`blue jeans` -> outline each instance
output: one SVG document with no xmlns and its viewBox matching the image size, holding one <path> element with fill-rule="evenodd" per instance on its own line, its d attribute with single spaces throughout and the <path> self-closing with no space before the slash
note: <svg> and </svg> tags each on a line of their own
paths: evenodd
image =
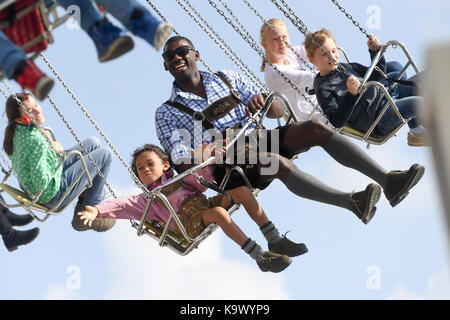
<svg viewBox="0 0 450 320">
<path fill-rule="evenodd" d="M 118 20 L 122 23 L 122 25 L 128 29 L 130 29 L 130 18 L 132 14 L 135 9 L 139 9 L 143 12 L 149 14 L 152 19 L 154 19 L 153 24 L 157 25 L 161 22 L 157 18 L 152 16 L 148 9 L 140 4 L 135 0 L 97 0 L 97 3 L 104 7 L 104 8 Z"/>
<path fill-rule="evenodd" d="M 19 63 L 27 58 L 25 52 L 18 47 L 6 37 L 2 31 L 0 31 L 0 69 L 2 69 L 6 76 L 10 79 L 16 67 Z"/>
<path fill-rule="evenodd" d="M 56 195 L 47 205 L 48 208 L 53 207 L 58 201 L 83 169 L 82 163 L 76 155 L 71 155 L 63 165 L 61 180 L 61 185 L 60 189 Z M 82 141 L 83 144 L 93 160 L 98 167 L 105 178 L 108 176 L 112 159 L 112 155 L 110 150 L 101 146 L 98 138 L 90 137 Z M 104 186 L 105 184 L 103 179 L 98 175 L 97 171 L 87 156 L 83 155 L 87 167 L 93 183 L 91 188 L 86 189 L 83 200 L 83 205 L 94 205 L 99 204 L 102 200 Z M 65 200 L 61 203 L 60 207 L 64 206 L 68 203 L 73 200 L 76 195 L 87 185 L 88 181 L 84 173 L 81 178 L 67 196 Z M 78 150 L 83 153 L 83 152 L 79 146 L 76 146 L 68 150 Z"/>
<path fill-rule="evenodd" d="M 402 64 L 396 61 L 390 61 L 386 63 L 386 75 L 390 78 L 396 78 L 403 68 Z M 407 79 L 406 71 L 401 78 L 403 80 Z"/>
<path fill-rule="evenodd" d="M 416 119 L 417 115 L 416 109 L 418 104 L 422 101 L 423 97 L 417 96 L 415 90 L 417 86 L 413 86 L 398 84 L 397 89 L 389 91 L 403 118 L 409 119 L 408 124 L 409 128 L 416 128 L 419 124 Z M 377 125 L 377 129 L 382 135 L 388 134 L 394 130 L 401 122 L 401 121 L 395 113 L 393 108 L 389 107 Z M 421 82 L 422 74 L 424 73 L 419 73 L 407 80 L 418 84 Z M 381 103 L 383 106 L 387 100 L 384 98 Z"/>
<path fill-rule="evenodd" d="M 103 19 L 103 14 L 99 10 L 97 6 L 93 2 L 93 0 L 57 0 L 56 2 L 58 3 L 67 10 L 69 6 L 74 5 L 80 7 L 80 24 L 82 29 L 88 32 L 90 27 L 95 23 Z M 49 7 L 56 1 L 54 0 L 45 0 L 46 7 Z"/>
</svg>

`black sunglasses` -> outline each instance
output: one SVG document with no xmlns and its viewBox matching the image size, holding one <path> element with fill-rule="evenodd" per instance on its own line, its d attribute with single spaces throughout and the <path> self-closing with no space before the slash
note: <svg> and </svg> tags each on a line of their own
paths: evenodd
<svg viewBox="0 0 450 320">
<path fill-rule="evenodd" d="M 181 57 L 183 57 L 187 55 L 190 49 L 191 50 L 195 51 L 195 49 L 189 46 L 182 46 L 180 47 L 179 47 L 174 50 L 167 51 L 163 53 L 162 52 L 162 56 L 165 61 L 169 61 L 173 59 L 175 55 L 175 54 Z"/>
</svg>

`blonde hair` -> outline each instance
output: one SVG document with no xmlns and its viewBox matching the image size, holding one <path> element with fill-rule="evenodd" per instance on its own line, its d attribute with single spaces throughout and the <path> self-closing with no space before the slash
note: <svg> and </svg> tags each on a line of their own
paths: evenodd
<svg viewBox="0 0 450 320">
<path fill-rule="evenodd" d="M 330 38 L 336 43 L 335 39 L 332 33 L 328 30 L 324 28 L 321 28 L 321 29 L 313 33 L 309 33 L 304 42 L 305 49 L 309 58 L 315 57 L 314 56 L 315 52 L 318 48 L 318 46 L 314 43 L 312 39 L 320 45 L 322 46 L 326 41 L 329 37 Z"/>
<path fill-rule="evenodd" d="M 286 26 L 285 22 L 283 20 L 276 18 L 272 18 L 263 23 L 261 27 L 260 32 L 260 39 L 261 43 L 265 41 L 265 37 L 266 33 L 268 30 L 272 30 L 275 26 L 280 25 L 287 27 Z M 265 71 L 266 61 L 263 57 L 262 64 L 260 69 L 261 73 Z"/>
</svg>

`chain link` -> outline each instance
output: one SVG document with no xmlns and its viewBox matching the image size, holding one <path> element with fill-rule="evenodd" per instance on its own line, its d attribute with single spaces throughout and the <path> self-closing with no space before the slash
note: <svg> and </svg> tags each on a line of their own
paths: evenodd
<svg viewBox="0 0 450 320">
<path fill-rule="evenodd" d="M 349 73 L 332 57 L 328 51 L 323 48 L 323 46 L 318 43 L 311 34 L 307 27 L 303 22 L 288 5 L 284 0 L 279 1 L 287 8 L 288 12 L 282 7 L 278 4 L 276 0 L 270 0 L 297 28 L 303 35 L 312 41 L 314 45 L 315 45 L 335 63 L 337 64 L 337 68 L 342 72 L 348 77 L 350 77 L 350 73 Z"/>
<path fill-rule="evenodd" d="M 87 111 L 84 107 L 75 96 L 74 94 L 65 82 L 52 66 L 43 53 L 40 54 L 41 57 L 55 76 L 63 86 L 81 110 L 92 124 L 97 131 L 108 145 L 120 161 L 128 171 L 135 182 L 137 186 L 141 188 L 145 195 L 149 193 L 146 187 L 142 183 L 136 176 L 129 166 L 116 149 Z M 68 122 L 62 118 L 65 123 Z M 110 192 L 113 194 L 115 192 Z"/>
<path fill-rule="evenodd" d="M 331 2 L 335 4 L 339 9 L 342 13 L 344 13 L 347 18 L 352 21 L 353 24 L 357 27 L 358 27 L 361 32 L 362 32 L 368 39 L 370 35 L 367 32 L 358 22 L 353 19 L 352 15 L 346 12 L 345 8 L 342 7 L 337 0 L 331 0 Z"/>
<path fill-rule="evenodd" d="M 308 97 L 288 78 L 267 58 L 265 54 L 261 48 L 254 40 L 252 41 L 248 40 L 247 36 L 242 33 L 232 22 L 230 18 L 226 17 L 224 12 L 218 8 L 216 4 L 212 0 L 208 0 L 211 6 L 216 9 L 216 10 L 233 28 L 260 56 L 262 58 L 266 61 L 266 63 L 270 65 L 278 75 L 284 79 L 287 83 L 309 103 L 313 106 L 314 109 L 325 117 L 325 115 L 321 109 L 317 105 L 313 103 L 309 97 Z"/>
<path fill-rule="evenodd" d="M 311 71 L 315 71 L 314 67 L 313 67 L 299 55 L 297 51 L 295 51 L 293 47 L 285 40 L 284 40 L 274 27 L 265 19 L 261 15 L 247 0 L 242 0 L 256 16 L 260 18 L 261 22 L 262 22 L 268 26 L 278 37 L 281 40 L 289 47 L 291 52 L 300 60 L 301 60 L 306 67 Z"/>
<path fill-rule="evenodd" d="M 224 40 L 214 29 L 192 5 L 188 0 L 183 0 L 191 9 L 211 31 L 215 35 L 217 39 L 215 39 L 207 29 L 200 23 L 196 17 L 191 14 L 187 9 L 179 0 L 175 0 L 189 15 L 200 27 L 223 51 L 245 74 L 259 89 L 261 91 L 267 92 L 267 88 L 265 86 L 261 81 L 252 71 L 232 49 Z M 216 40 L 218 39 L 222 42 L 220 43 Z M 228 50 L 228 51 L 223 47 L 225 46 Z"/>
</svg>

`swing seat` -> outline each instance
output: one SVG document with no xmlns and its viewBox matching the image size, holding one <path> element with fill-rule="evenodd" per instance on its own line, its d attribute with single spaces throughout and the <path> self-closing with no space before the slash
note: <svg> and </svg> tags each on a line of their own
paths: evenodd
<svg viewBox="0 0 450 320">
<path fill-rule="evenodd" d="M 171 229 L 169 229 L 168 233 L 165 239 L 168 245 L 181 254 L 185 252 L 193 243 L 177 232 Z M 144 225 L 147 229 L 152 231 L 159 239 L 163 233 L 166 224 L 164 222 L 153 220 L 149 221 L 144 221 Z"/>
<path fill-rule="evenodd" d="M 5 183 L 0 183 L 0 188 L 6 192 L 18 202 L 23 204 L 26 205 L 30 205 L 32 202 L 29 198 L 26 193 L 9 185 Z M 49 209 L 45 207 L 36 203 L 35 203 L 30 206 L 40 211 L 45 211 Z"/>
<path fill-rule="evenodd" d="M 47 48 L 48 44 L 53 42 L 53 38 L 45 24 L 44 18 L 42 13 L 45 8 L 45 6 L 42 0 L 19 0 L 0 11 L 0 28 L 8 39 L 15 43 L 19 47 L 27 53 L 40 52 Z"/>
<path fill-rule="evenodd" d="M 364 139 L 366 133 L 354 129 L 349 126 L 345 126 L 341 128 L 341 133 L 348 136 L 373 144 L 381 145 L 382 144 L 386 141 L 388 136 L 378 135 L 372 133 L 372 134 L 367 137 L 367 139 Z"/>
</svg>

